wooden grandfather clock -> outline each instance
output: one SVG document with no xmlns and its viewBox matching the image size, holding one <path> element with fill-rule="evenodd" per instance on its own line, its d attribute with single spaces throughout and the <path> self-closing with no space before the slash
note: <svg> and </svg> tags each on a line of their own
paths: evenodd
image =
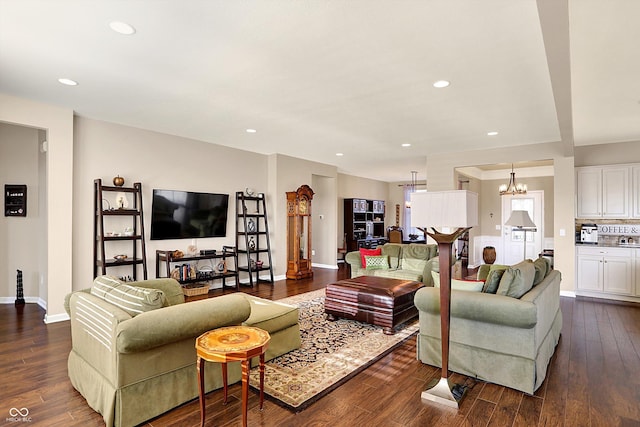
<svg viewBox="0 0 640 427">
<path fill-rule="evenodd" d="M 286 192 L 287 200 L 287 266 L 286 277 L 289 279 L 300 279 L 313 277 L 313 273 L 311 265 L 311 203 L 314 193 L 312 189 L 307 185 L 303 185 L 294 192 Z"/>
</svg>

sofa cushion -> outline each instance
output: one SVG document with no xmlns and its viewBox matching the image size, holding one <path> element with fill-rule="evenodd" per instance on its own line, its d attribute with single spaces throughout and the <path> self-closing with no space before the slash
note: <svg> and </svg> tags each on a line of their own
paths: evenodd
<svg viewBox="0 0 640 427">
<path fill-rule="evenodd" d="M 455 279 L 451 278 L 451 290 L 459 290 L 475 292 L 481 292 L 484 286 L 484 282 L 479 280 L 465 280 Z M 434 287 L 439 288 L 440 286 L 440 278 L 438 272 L 433 271 L 431 272 L 434 284 Z"/>
<path fill-rule="evenodd" d="M 359 249 L 361 260 L 362 268 L 366 268 L 366 261 L 365 256 L 369 255 L 372 256 L 379 256 L 383 253 L 381 248 L 371 249 L 361 248 Z"/>
<path fill-rule="evenodd" d="M 264 299 L 246 294 L 244 295 L 251 305 L 251 313 L 248 318 L 243 324 L 263 329 L 272 334 L 279 331 L 287 328 L 298 323 L 299 315 L 299 309 L 295 306 Z"/>
<path fill-rule="evenodd" d="M 169 306 L 184 303 L 185 301 L 184 293 L 182 287 L 175 279 L 169 278 L 158 278 L 154 279 L 150 279 L 126 283 L 129 285 L 144 288 L 150 288 L 160 290 L 164 293 L 165 299 L 165 306 Z"/>
<path fill-rule="evenodd" d="M 377 256 L 365 255 L 366 267 L 367 270 L 385 270 L 389 269 L 389 264 L 388 257 L 383 255 Z"/>
<path fill-rule="evenodd" d="M 402 256 L 403 261 L 409 259 L 413 259 L 428 260 L 434 256 L 434 245 L 418 244 L 409 244 L 407 245 L 403 245 Z"/>
<path fill-rule="evenodd" d="M 389 265 L 391 269 L 396 269 L 400 267 L 400 263 L 403 244 L 399 244 L 387 243 L 382 246 L 382 255 L 388 256 L 389 261 Z"/>
<path fill-rule="evenodd" d="M 495 294 L 497 292 L 499 284 L 502 278 L 504 271 L 509 267 L 505 265 L 492 265 L 489 269 L 482 292 Z"/>
<path fill-rule="evenodd" d="M 549 260 L 543 257 L 540 257 L 533 262 L 535 271 L 535 275 L 533 283 L 533 287 L 537 285 L 546 277 L 550 270 Z"/>
<path fill-rule="evenodd" d="M 531 260 L 525 260 L 508 268 L 507 268 L 502 277 L 496 294 L 508 296 L 515 298 L 520 298 L 532 288 L 535 275 L 535 269 Z"/>
<path fill-rule="evenodd" d="M 91 289 L 91 294 L 108 302 L 118 307 L 133 317 L 141 313 L 157 309 L 166 305 L 166 299 L 163 291 L 156 289 L 152 289 L 133 286 L 126 284 L 111 276 L 98 276 L 94 281 L 94 285 Z"/>
</svg>

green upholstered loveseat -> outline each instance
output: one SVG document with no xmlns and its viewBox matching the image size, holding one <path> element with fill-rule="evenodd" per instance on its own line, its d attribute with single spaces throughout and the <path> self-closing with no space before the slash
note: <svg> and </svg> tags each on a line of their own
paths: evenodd
<svg viewBox="0 0 640 427">
<path fill-rule="evenodd" d="M 545 378 L 548 365 L 559 339 L 562 323 L 562 315 L 559 303 L 561 275 L 558 270 L 549 270 L 540 282 L 519 298 L 497 294 L 451 290 L 451 309 L 449 369 L 458 373 L 533 394 Z M 439 288 L 425 287 L 416 292 L 414 301 L 419 313 L 420 330 L 417 339 L 417 357 L 425 364 L 441 367 L 440 315 Z M 489 266 L 481 266 L 477 277 L 484 280 Z"/>
<path fill-rule="evenodd" d="M 382 256 L 388 257 L 389 264 L 388 268 L 382 269 L 363 268 L 360 253 L 359 251 L 348 252 L 345 257 L 345 261 L 350 265 L 351 273 L 351 277 L 366 276 L 376 276 L 419 281 L 425 283 L 426 286 L 432 286 L 433 282 L 431 272 L 433 268 L 437 269 L 438 263 L 438 254 L 437 245 L 433 244 L 407 244 L 387 243 L 381 246 Z"/>
<path fill-rule="evenodd" d="M 68 374 L 73 385 L 85 398 L 90 407 L 103 415 L 106 426 L 135 426 L 183 403 L 198 397 L 195 339 L 204 332 L 224 326 L 245 324 L 262 328 L 270 333 L 271 341 L 266 356 L 267 360 L 301 346 L 297 307 L 258 298 L 242 293 L 236 293 L 186 303 L 180 286 L 174 279 L 156 279 L 129 284 L 142 288 L 163 290 L 164 307 L 132 316 L 122 309 L 91 293 L 90 289 L 75 292 L 67 296 L 66 304 L 71 320 L 72 348 L 68 360 Z M 211 391 L 222 387 L 221 369 L 206 369 L 205 390 Z M 228 367 L 229 384 L 241 380 L 240 363 L 230 363 Z"/>
</svg>

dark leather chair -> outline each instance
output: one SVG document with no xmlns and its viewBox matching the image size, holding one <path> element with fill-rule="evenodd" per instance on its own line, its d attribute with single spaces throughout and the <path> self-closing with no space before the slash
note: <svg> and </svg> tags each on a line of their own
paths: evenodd
<svg viewBox="0 0 640 427">
<path fill-rule="evenodd" d="M 396 226 L 389 226 L 387 229 L 387 237 L 389 242 L 392 243 L 403 243 L 403 231 L 402 227 Z"/>
</svg>

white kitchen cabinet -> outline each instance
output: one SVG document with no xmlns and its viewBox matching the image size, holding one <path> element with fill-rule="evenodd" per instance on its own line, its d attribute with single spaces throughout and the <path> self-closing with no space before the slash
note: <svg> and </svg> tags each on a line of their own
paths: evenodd
<svg viewBox="0 0 640 427">
<path fill-rule="evenodd" d="M 577 288 L 583 290 L 601 292 L 603 291 L 603 271 L 604 265 L 602 256 L 592 255 L 579 255 L 577 258 Z"/>
<path fill-rule="evenodd" d="M 640 166 L 633 166 L 632 169 L 632 190 L 631 194 L 632 214 L 632 218 L 640 218 Z"/>
<path fill-rule="evenodd" d="M 630 170 L 630 166 L 604 166 L 600 167 L 586 167 L 576 168 L 577 202 L 577 218 L 629 218 L 631 209 Z"/>
<path fill-rule="evenodd" d="M 577 216 L 580 218 L 600 218 L 602 215 L 602 170 L 598 167 L 585 167 L 576 169 L 577 205 Z"/>
<path fill-rule="evenodd" d="M 634 265 L 635 281 L 635 286 L 634 295 L 638 297 L 640 297 L 640 249 L 635 249 Z"/>
<path fill-rule="evenodd" d="M 598 247 L 578 247 L 577 264 L 577 289 L 590 292 L 600 292 L 608 294 L 621 295 L 633 295 L 634 291 L 634 262 L 632 249 L 628 248 Z"/>
</svg>

